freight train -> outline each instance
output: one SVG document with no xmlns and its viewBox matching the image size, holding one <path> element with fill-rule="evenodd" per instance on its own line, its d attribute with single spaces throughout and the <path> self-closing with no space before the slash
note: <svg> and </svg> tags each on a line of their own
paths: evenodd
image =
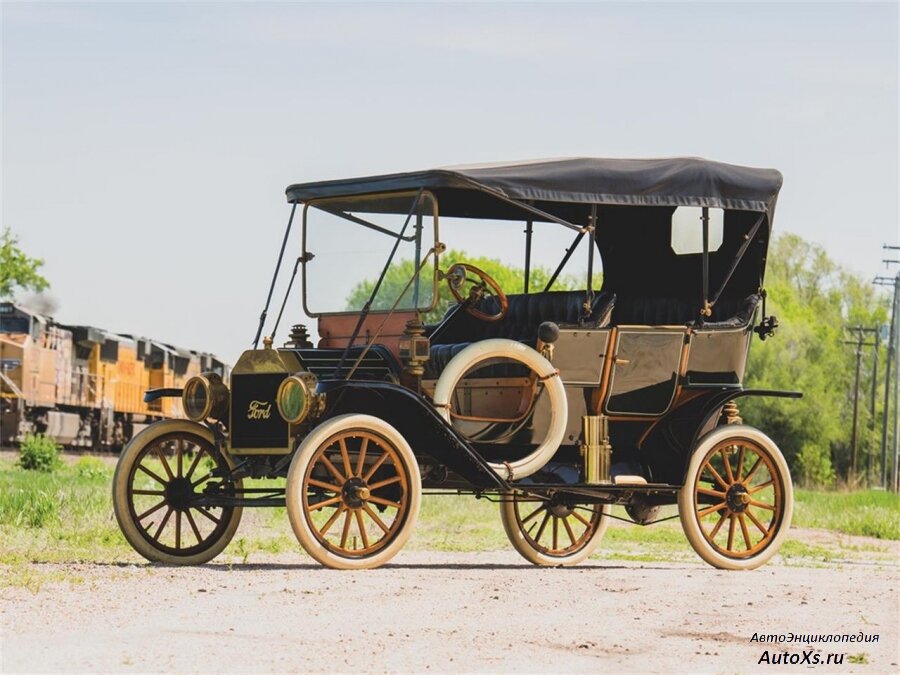
<svg viewBox="0 0 900 675">
<path fill-rule="evenodd" d="M 180 388 L 187 379 L 202 372 L 216 372 L 226 380 L 231 370 L 212 354 L 182 349 L 147 338 L 115 333 L 88 326 L 63 325 L 46 316 L 10 302 L 1 302 L 0 307 L 0 444 L 19 443 L 28 433 L 45 433 L 63 446 L 114 450 L 120 448 L 148 424 L 159 419 L 183 416 L 180 397 L 162 398 L 146 404 L 142 398 L 145 391 L 152 388 Z"/>
</svg>

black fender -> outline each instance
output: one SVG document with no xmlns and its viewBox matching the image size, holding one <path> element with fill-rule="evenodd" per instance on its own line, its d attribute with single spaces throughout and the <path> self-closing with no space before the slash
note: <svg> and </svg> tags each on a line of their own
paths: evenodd
<svg viewBox="0 0 900 675">
<path fill-rule="evenodd" d="M 686 474 L 691 459 L 700 441 L 704 435 L 716 427 L 716 422 L 721 413 L 722 407 L 730 401 L 746 396 L 787 398 L 798 399 L 803 397 L 802 392 L 774 390 L 748 389 L 734 389 L 721 391 L 707 399 L 703 408 L 704 416 L 693 437 L 689 450 L 686 455 L 682 473 Z"/>
<path fill-rule="evenodd" d="M 147 390 L 144 395 L 143 400 L 145 403 L 149 403 L 165 397 L 181 397 L 183 393 L 183 388 L 158 388 L 156 389 Z"/>
<path fill-rule="evenodd" d="M 327 380 L 319 382 L 317 391 L 326 395 L 326 405 L 322 420 L 349 413 L 361 413 L 375 416 L 394 426 L 410 445 L 417 457 L 430 458 L 445 466 L 471 483 L 474 488 L 495 489 L 507 489 L 508 485 L 487 463 L 480 454 L 441 417 L 425 397 L 399 385 L 387 382 Z"/>
<path fill-rule="evenodd" d="M 716 427 L 723 406 L 734 399 L 749 396 L 766 396 L 788 398 L 800 398 L 803 394 L 796 392 L 756 389 L 743 389 L 739 387 L 692 387 L 692 389 L 702 389 L 701 396 L 690 399 L 684 404 L 673 409 L 651 426 L 640 446 L 641 461 L 655 482 L 678 484 L 683 480 L 684 474 L 700 438 Z"/>
<path fill-rule="evenodd" d="M 692 451 L 688 453 L 688 460 L 701 437 L 714 426 L 723 406 L 729 402 L 738 398 L 749 396 L 764 397 L 774 397 L 798 399 L 803 397 L 802 392 L 774 390 L 750 389 L 729 389 L 720 392 L 706 399 L 705 404 L 702 410 L 703 418 L 695 433 L 690 447 Z"/>
</svg>

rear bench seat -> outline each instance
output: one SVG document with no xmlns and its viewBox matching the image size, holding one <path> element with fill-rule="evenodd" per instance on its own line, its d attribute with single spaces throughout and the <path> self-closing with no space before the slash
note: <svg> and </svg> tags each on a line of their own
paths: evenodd
<svg viewBox="0 0 900 675">
<path fill-rule="evenodd" d="M 694 328 L 708 330 L 734 328 L 749 325 L 761 297 L 757 293 L 742 299 L 721 299 L 712 307 L 712 316 L 701 323 L 699 310 L 702 304 L 695 299 L 689 300 L 678 298 L 633 298 L 619 296 L 612 311 L 611 325 L 689 325 Z"/>
<path fill-rule="evenodd" d="M 431 356 L 425 367 L 425 379 L 437 378 L 451 359 L 473 342 L 491 338 L 506 338 L 526 343 L 532 347 L 536 345 L 538 328 L 542 322 L 551 321 L 561 325 L 582 325 L 592 327 L 607 325 L 615 300 L 615 294 L 595 292 L 590 315 L 585 318 L 583 305 L 586 298 L 586 292 L 582 290 L 526 294 L 512 294 L 507 296 L 509 304 L 507 315 L 499 321 L 484 322 L 461 310 L 452 320 L 451 324 L 437 336 L 431 347 Z M 497 313 L 499 307 L 495 298 L 491 296 L 478 301 L 477 308 L 489 314 Z"/>
</svg>

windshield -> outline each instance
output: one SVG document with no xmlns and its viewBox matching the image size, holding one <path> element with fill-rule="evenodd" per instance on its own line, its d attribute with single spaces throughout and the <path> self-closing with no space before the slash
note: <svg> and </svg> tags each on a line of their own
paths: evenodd
<svg viewBox="0 0 900 675">
<path fill-rule="evenodd" d="M 427 255 L 437 240 L 437 205 L 430 193 L 412 193 L 318 200 L 308 204 L 304 211 L 303 251 L 308 260 L 304 267 L 304 308 L 310 316 L 360 311 L 370 296 L 396 244 L 396 251 L 371 307 L 374 311 L 390 309 L 396 305 L 397 310 L 430 309 L 434 303 L 436 279 L 434 255 Z M 421 266 L 419 274 L 414 273 Z"/>
</svg>

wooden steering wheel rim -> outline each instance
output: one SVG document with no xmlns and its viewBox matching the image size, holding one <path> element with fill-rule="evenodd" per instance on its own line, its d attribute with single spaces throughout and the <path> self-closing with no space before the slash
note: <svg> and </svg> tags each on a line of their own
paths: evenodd
<svg viewBox="0 0 900 675">
<path fill-rule="evenodd" d="M 451 282 L 450 273 L 456 268 L 462 268 L 467 271 L 471 272 L 477 276 L 492 290 L 500 305 L 500 311 L 492 315 L 485 313 L 471 305 L 467 305 L 465 309 L 468 313 L 478 319 L 488 322 L 494 322 L 503 319 L 506 315 L 508 311 L 508 299 L 499 284 L 489 275 L 481 269 L 466 263 L 455 263 L 449 267 L 447 278 L 449 288 L 455 300 L 462 305 L 466 300 Z"/>
</svg>

